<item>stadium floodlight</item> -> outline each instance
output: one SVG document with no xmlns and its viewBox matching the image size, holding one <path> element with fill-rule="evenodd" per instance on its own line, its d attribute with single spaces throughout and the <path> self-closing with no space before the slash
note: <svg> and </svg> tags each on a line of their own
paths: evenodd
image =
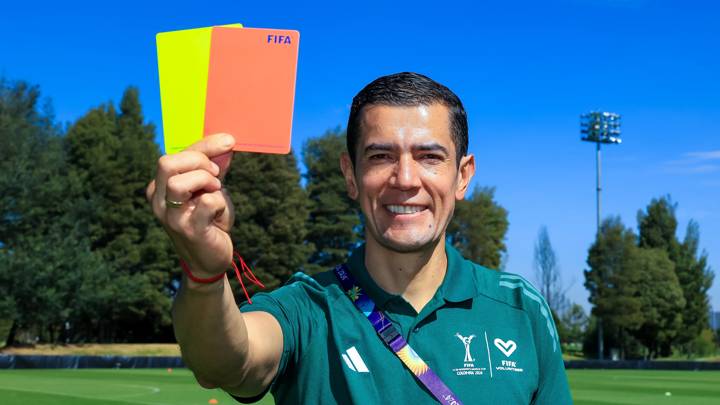
<svg viewBox="0 0 720 405">
<path fill-rule="evenodd" d="M 580 116 L 581 120 L 580 125 L 582 137 L 582 141 L 592 142 L 596 144 L 596 205 L 597 207 L 596 218 L 597 225 L 596 234 L 597 239 L 600 235 L 601 213 L 601 144 L 619 144 L 622 142 L 620 135 L 621 115 L 615 113 L 594 111 Z M 598 332 L 598 358 L 602 360 L 604 350 L 602 321 L 598 316 L 597 320 Z"/>
<path fill-rule="evenodd" d="M 583 135 L 582 140 L 596 143 L 617 144 L 621 143 L 620 132 L 621 118 L 619 114 L 607 112 L 593 112 L 581 115 L 581 132 Z"/>
</svg>

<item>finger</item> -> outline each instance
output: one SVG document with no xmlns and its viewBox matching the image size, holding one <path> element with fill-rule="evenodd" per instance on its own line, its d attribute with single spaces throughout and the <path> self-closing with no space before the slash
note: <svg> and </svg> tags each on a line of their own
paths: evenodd
<svg viewBox="0 0 720 405">
<path fill-rule="evenodd" d="M 148 202 L 152 202 L 153 196 L 155 192 L 156 186 L 155 180 L 152 180 L 148 185 L 146 189 L 146 198 Z"/>
<path fill-rule="evenodd" d="M 178 174 L 171 177 L 167 180 L 166 196 L 166 200 L 181 202 L 188 202 L 197 192 L 214 192 L 221 189 L 221 184 L 220 180 L 205 170 L 194 170 L 189 172 Z"/>
<path fill-rule="evenodd" d="M 218 176 L 221 180 L 223 180 L 229 169 L 232 160 L 234 155 L 235 154 L 231 151 L 211 158 L 211 161 L 218 165 L 220 172 Z"/>
<path fill-rule="evenodd" d="M 207 233 L 210 226 L 215 226 L 228 233 L 230 229 L 229 218 L 230 208 L 221 190 L 211 193 L 205 193 L 196 198 L 195 203 L 196 205 L 190 218 L 190 224 L 193 228 L 193 232 L 198 235 Z"/>
<path fill-rule="evenodd" d="M 211 158 L 231 151 L 235 143 L 235 140 L 233 136 L 228 134 L 221 133 L 208 136 L 193 144 L 186 149 L 188 151 L 194 151 L 202 153 Z"/>
<path fill-rule="evenodd" d="M 219 174 L 219 167 L 214 163 L 209 160 L 208 156 L 196 151 L 184 151 L 176 154 L 162 156 L 158 162 L 158 167 L 155 185 L 154 204 L 160 205 L 166 199 L 166 187 L 169 178 L 175 175 L 195 170 L 202 169 L 207 171 L 214 175 Z"/>
<path fill-rule="evenodd" d="M 225 200 L 227 208 L 226 215 L 227 213 L 227 218 L 223 217 L 220 218 L 219 226 L 229 233 L 234 224 L 235 212 L 234 205 L 231 198 L 230 194 L 227 189 L 223 187 L 221 190 L 223 197 Z"/>
</svg>

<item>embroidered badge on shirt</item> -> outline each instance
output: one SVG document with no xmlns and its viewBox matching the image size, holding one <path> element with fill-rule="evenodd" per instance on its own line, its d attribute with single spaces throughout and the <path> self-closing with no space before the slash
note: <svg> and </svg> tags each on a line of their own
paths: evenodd
<svg viewBox="0 0 720 405">
<path fill-rule="evenodd" d="M 516 342 L 510 339 L 504 340 L 500 338 L 495 338 L 493 341 L 494 346 L 507 358 L 500 361 L 500 366 L 495 367 L 495 371 L 510 371 L 518 373 L 522 373 L 524 370 L 518 366 L 516 359 L 512 359 L 510 358 L 515 352 L 518 348 L 518 346 Z"/>
<path fill-rule="evenodd" d="M 473 341 L 476 337 L 475 333 L 467 336 L 462 336 L 459 332 L 454 335 L 462 345 L 463 351 L 457 350 L 458 358 L 460 357 L 460 353 L 464 354 L 463 359 L 462 367 L 454 368 L 453 371 L 458 376 L 479 375 L 483 375 L 487 369 L 486 367 L 482 367 L 476 366 L 476 358 L 473 357 L 472 346 Z"/>
</svg>

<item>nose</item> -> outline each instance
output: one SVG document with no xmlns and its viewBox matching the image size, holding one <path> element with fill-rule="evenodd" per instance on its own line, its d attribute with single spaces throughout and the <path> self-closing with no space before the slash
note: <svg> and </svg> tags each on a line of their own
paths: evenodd
<svg viewBox="0 0 720 405">
<path fill-rule="evenodd" d="M 404 155 L 397 160 L 392 186 L 402 190 L 407 190 L 419 187 L 420 183 L 419 175 L 415 161 L 412 156 Z"/>
</svg>

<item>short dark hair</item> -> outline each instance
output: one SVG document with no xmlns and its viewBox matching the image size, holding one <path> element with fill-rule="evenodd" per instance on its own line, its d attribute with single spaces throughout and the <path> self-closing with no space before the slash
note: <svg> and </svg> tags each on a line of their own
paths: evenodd
<svg viewBox="0 0 720 405">
<path fill-rule="evenodd" d="M 403 72 L 377 78 L 362 89 L 353 99 L 347 127 L 346 145 L 352 162 L 356 164 L 356 151 L 358 140 L 360 136 L 360 125 L 363 109 L 370 105 L 401 106 L 413 106 L 439 104 L 446 106 L 450 114 L 451 137 L 455 145 L 457 164 L 459 165 L 460 159 L 467 154 L 468 146 L 468 128 L 466 112 L 459 97 L 447 87 L 421 74 L 410 72 Z"/>
</svg>

